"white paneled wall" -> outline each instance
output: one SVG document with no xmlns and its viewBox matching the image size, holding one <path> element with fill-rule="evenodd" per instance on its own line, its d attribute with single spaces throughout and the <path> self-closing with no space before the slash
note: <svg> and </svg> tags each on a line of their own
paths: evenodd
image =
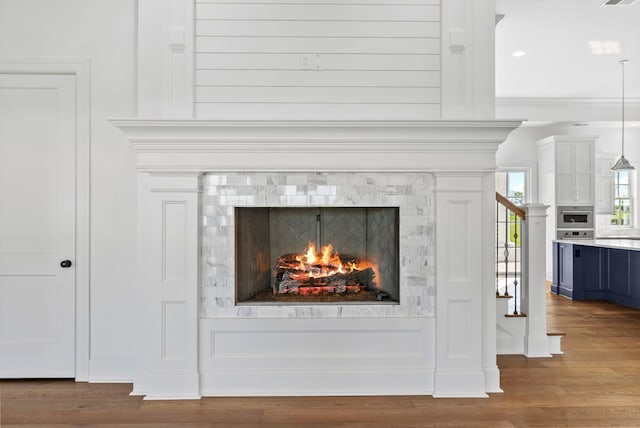
<svg viewBox="0 0 640 428">
<path fill-rule="evenodd" d="M 404 0 L 400 3 L 389 0 L 276 0 L 197 0 L 195 12 L 195 105 L 196 116 L 228 119 L 435 119 L 440 117 L 440 0 Z"/>
</svg>

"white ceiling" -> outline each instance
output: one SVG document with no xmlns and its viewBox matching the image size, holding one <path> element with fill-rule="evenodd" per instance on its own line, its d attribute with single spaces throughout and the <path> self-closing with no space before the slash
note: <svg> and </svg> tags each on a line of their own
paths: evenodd
<svg viewBox="0 0 640 428">
<path fill-rule="evenodd" d="M 506 15 L 496 27 L 496 97 L 588 98 L 619 99 L 621 95 L 621 70 L 620 59 L 630 59 L 625 69 L 625 97 L 630 98 L 640 98 L 640 0 L 629 6 L 602 6 L 603 0 L 496 0 L 496 13 Z M 618 52 L 597 55 L 591 53 L 589 42 L 603 43 L 609 47 L 618 45 Z M 513 57 L 512 53 L 519 50 L 526 52 L 525 56 Z"/>
</svg>

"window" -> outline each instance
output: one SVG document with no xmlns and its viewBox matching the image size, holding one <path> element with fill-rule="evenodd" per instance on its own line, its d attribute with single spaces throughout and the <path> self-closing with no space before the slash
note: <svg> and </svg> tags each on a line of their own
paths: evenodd
<svg viewBox="0 0 640 428">
<path fill-rule="evenodd" d="M 504 196 L 517 206 L 520 206 L 528 202 L 529 195 L 527 190 L 528 176 L 527 171 L 521 170 L 512 170 L 510 171 L 504 171 L 496 172 L 496 191 Z M 518 246 L 520 245 L 520 223 L 518 222 L 514 213 L 509 211 L 508 217 L 505 209 L 499 209 L 497 212 L 497 222 L 504 225 L 504 234 L 508 236 L 508 242 Z M 502 230 L 499 230 L 498 234 L 502 234 Z M 499 242 L 505 242 L 500 240 L 499 236 Z"/>
<path fill-rule="evenodd" d="M 616 226 L 632 226 L 632 220 L 631 175 L 631 171 L 626 170 L 614 171 L 614 214 L 611 219 L 611 225 Z"/>
<path fill-rule="evenodd" d="M 527 182 L 527 175 L 526 171 L 505 171 L 505 172 L 496 172 L 496 190 L 507 198 L 516 205 L 522 205 L 528 201 Z"/>
</svg>

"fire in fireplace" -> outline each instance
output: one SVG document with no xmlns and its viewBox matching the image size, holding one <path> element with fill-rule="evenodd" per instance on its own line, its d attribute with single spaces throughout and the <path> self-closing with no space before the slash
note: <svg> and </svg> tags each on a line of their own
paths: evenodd
<svg viewBox="0 0 640 428">
<path fill-rule="evenodd" d="M 376 302 L 395 303 L 399 300 L 398 211 L 397 207 L 332 208 L 236 208 L 235 215 L 236 239 L 236 303 L 311 303 Z M 306 248 L 300 249 L 306 241 Z"/>
<path fill-rule="evenodd" d="M 360 260 L 354 257 L 341 255 L 333 250 L 333 245 L 329 244 L 321 248 L 321 254 L 317 253 L 315 245 L 310 242 L 303 254 L 287 254 L 279 257 L 274 268 L 273 294 L 325 295 L 334 293 L 355 294 L 375 289 L 376 285 L 375 280 L 377 266 L 367 260 Z M 385 295 L 387 299 L 388 295 L 380 293 L 380 301 Z"/>
</svg>

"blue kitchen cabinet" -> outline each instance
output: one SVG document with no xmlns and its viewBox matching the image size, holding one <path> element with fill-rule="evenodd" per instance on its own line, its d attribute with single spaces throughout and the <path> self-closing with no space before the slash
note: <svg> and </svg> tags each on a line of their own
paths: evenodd
<svg viewBox="0 0 640 428">
<path fill-rule="evenodd" d="M 609 249 L 608 252 L 609 267 L 608 274 L 608 292 L 612 297 L 614 296 L 623 297 L 630 296 L 629 279 L 630 255 L 628 250 L 618 249 Z"/>
<path fill-rule="evenodd" d="M 594 299 L 599 299 L 603 298 L 603 277 L 604 273 L 603 268 L 603 252 L 608 250 L 597 247 L 574 245 L 573 253 L 574 257 L 574 276 L 573 299 L 577 300 Z"/>
<path fill-rule="evenodd" d="M 567 297 L 573 298 L 573 280 L 574 270 L 573 245 L 569 243 L 559 242 L 554 243 L 553 251 L 554 273 L 552 285 L 552 291 Z"/>
<path fill-rule="evenodd" d="M 563 242 L 554 242 L 553 253 L 553 275 L 552 292 L 577 300 L 605 300 L 631 307 L 640 308 L 640 251 L 617 248 L 610 248 L 592 245 L 582 245 Z"/>
<path fill-rule="evenodd" d="M 640 307 L 640 252 L 636 251 L 630 251 L 630 295 L 631 299 L 635 302 L 634 307 Z"/>
</svg>

